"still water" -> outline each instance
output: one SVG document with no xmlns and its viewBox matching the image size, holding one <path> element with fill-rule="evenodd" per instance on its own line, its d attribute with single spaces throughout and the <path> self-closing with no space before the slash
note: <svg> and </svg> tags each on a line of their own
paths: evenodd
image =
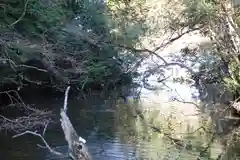
<svg viewBox="0 0 240 160">
<path fill-rule="evenodd" d="M 209 121 L 209 117 L 205 114 L 199 114 L 198 110 L 194 105 L 171 102 L 162 102 L 160 94 L 153 94 L 155 101 L 150 101 L 149 96 L 146 100 L 146 95 L 139 99 L 130 98 L 127 102 L 117 98 L 101 97 L 98 95 L 87 97 L 86 99 L 70 100 L 68 105 L 69 109 L 68 114 L 77 132 L 87 140 L 87 145 L 94 160 L 174 160 L 179 160 L 212 159 L 216 159 L 223 155 L 221 160 L 231 160 L 238 159 L 238 140 L 237 135 L 232 136 L 231 130 L 223 135 L 213 135 L 212 123 Z M 27 135 L 13 139 L 2 132 L 0 140 L 0 154 L 1 160 L 56 160 L 60 158 L 49 153 L 47 149 L 40 148 L 36 144 L 42 144 L 38 137 Z M 67 145 L 59 121 L 58 123 L 50 125 L 46 133 L 45 137 L 49 144 L 55 149 L 63 153 L 67 153 Z M 63 99 L 47 99 L 39 98 L 32 98 L 27 103 L 38 107 L 51 109 L 56 115 L 56 119 L 59 119 L 59 110 L 62 105 Z M 136 109 L 142 109 L 145 119 L 143 121 L 136 113 Z M 155 132 L 149 126 L 161 128 L 161 132 Z M 67 160 L 70 158 L 66 157 L 61 159 Z M 198 129 L 202 127 L 203 125 L 204 129 Z"/>
</svg>

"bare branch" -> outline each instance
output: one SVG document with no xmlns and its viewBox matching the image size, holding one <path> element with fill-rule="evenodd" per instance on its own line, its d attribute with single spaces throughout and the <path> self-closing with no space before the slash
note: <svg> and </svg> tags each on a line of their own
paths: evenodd
<svg viewBox="0 0 240 160">
<path fill-rule="evenodd" d="M 167 42 L 164 43 L 165 40 L 163 41 L 161 45 L 155 48 L 153 52 L 157 52 L 158 50 L 162 49 L 171 44 L 175 41 L 179 39 L 185 35 L 190 33 L 196 31 L 200 30 L 202 27 L 202 26 L 198 27 L 192 29 L 188 29 L 185 31 L 181 33 L 174 37 L 172 37 L 173 35 L 170 36 Z"/>
<path fill-rule="evenodd" d="M 161 56 L 157 53 L 156 52 L 161 49 L 171 44 L 175 41 L 179 39 L 183 36 L 187 34 L 201 29 L 203 27 L 201 26 L 199 27 L 193 28 L 189 28 L 185 31 L 179 34 L 175 37 L 170 36 L 167 41 L 168 42 L 163 41 L 163 42 L 160 46 L 155 48 L 153 51 L 149 49 L 143 48 L 145 49 L 138 49 L 121 44 L 115 44 L 111 42 L 103 41 L 96 36 L 97 37 L 91 36 L 87 36 L 89 34 L 84 31 L 81 31 L 81 35 L 77 35 L 81 38 L 85 40 L 91 44 L 94 42 L 94 45 L 98 45 L 98 47 L 101 47 L 100 44 L 103 45 L 111 45 L 116 47 L 121 48 L 132 51 L 132 52 L 137 53 L 142 53 L 144 56 L 144 52 L 145 53 L 156 56 L 158 58 L 164 63 L 161 67 L 174 66 L 179 66 L 179 67 L 187 69 L 190 73 L 194 73 L 194 72 L 191 68 L 186 66 L 186 65 L 180 63 L 174 62 L 169 63 Z M 85 36 L 83 36 L 84 34 Z M 138 56 L 140 56 L 139 54 Z"/>
<path fill-rule="evenodd" d="M 180 100 L 176 98 L 173 100 L 175 101 L 186 104 L 191 104 L 195 106 L 199 109 L 200 109 L 199 105 L 198 105 L 195 103 L 190 101 Z"/>
<path fill-rule="evenodd" d="M 67 104 L 68 94 L 70 87 L 71 86 L 68 86 L 65 92 L 65 97 L 63 109 L 61 109 L 60 115 L 61 117 L 60 122 L 61 120 L 61 124 L 65 137 L 65 138 L 68 143 L 69 152 L 69 156 L 76 160 L 79 159 L 83 159 L 90 160 L 92 159 L 90 154 L 89 153 L 86 144 L 85 146 L 86 140 L 79 136 L 78 135 L 73 126 L 66 112 L 67 110 Z"/>
<path fill-rule="evenodd" d="M 65 113 L 67 111 L 67 107 L 68 95 L 70 88 L 70 86 L 68 86 L 65 92 L 64 106 L 63 108 Z"/>
<path fill-rule="evenodd" d="M 0 58 L 1 61 L 7 61 L 11 63 L 14 67 L 20 67 L 18 68 L 22 67 L 26 68 L 35 69 L 42 72 L 47 72 L 47 70 L 35 67 L 36 66 L 22 65 L 24 64 L 18 65 L 12 60 L 7 58 Z"/>
<path fill-rule="evenodd" d="M 46 132 L 47 128 L 47 127 L 49 123 L 47 121 L 47 123 L 44 128 L 42 135 L 44 136 Z"/>
<path fill-rule="evenodd" d="M 1 118 L 7 121 L 15 123 L 15 121 L 5 117 L 6 116 L 0 115 Z"/>
<path fill-rule="evenodd" d="M 17 20 L 8 26 L 10 26 L 11 27 L 15 25 L 22 20 L 23 17 L 25 16 L 27 8 L 28 2 L 30 0 L 26 0 L 24 7 L 24 9 L 21 15 L 18 20 Z"/>
<path fill-rule="evenodd" d="M 41 138 L 42 141 L 45 145 L 48 150 L 52 153 L 59 156 L 64 155 L 61 153 L 56 151 L 50 147 L 44 138 L 43 135 L 40 134 L 36 132 L 28 131 L 26 131 L 24 132 L 13 136 L 12 138 L 16 138 L 22 136 L 26 134 L 30 134 Z M 45 127 L 46 129 L 47 124 Z"/>
<path fill-rule="evenodd" d="M 30 106 L 25 106 L 22 108 L 22 107 L 18 109 L 25 109 L 23 111 L 27 114 L 29 115 L 27 116 L 23 116 L 17 117 L 13 119 L 8 118 L 2 115 L 0 115 L 0 130 L 8 130 L 13 131 L 18 133 L 23 131 L 26 130 L 36 128 L 40 126 L 44 126 L 49 124 L 50 123 L 54 123 L 54 121 L 52 119 L 53 114 L 49 111 L 42 111 L 38 109 L 29 107 Z M 46 132 L 45 130 L 44 132 Z"/>
<path fill-rule="evenodd" d="M 186 104 L 191 104 L 195 106 L 196 108 L 200 109 L 200 106 L 193 102 L 189 101 L 185 101 L 181 96 L 175 88 L 175 91 L 178 96 L 181 100 L 180 100 L 176 98 L 174 98 L 174 101 L 180 102 Z"/>
<path fill-rule="evenodd" d="M 146 49 L 137 49 L 135 48 L 122 45 L 115 45 L 118 47 L 124 48 L 128 50 L 130 50 L 134 52 L 141 53 L 147 53 L 151 55 L 153 55 L 160 59 L 164 64 L 160 65 L 158 65 L 159 69 L 161 67 L 176 66 L 180 66 L 179 67 L 187 69 L 187 71 L 188 71 L 192 74 L 196 73 L 189 67 L 184 64 L 176 62 L 167 62 L 164 58 L 154 51 L 152 51 L 148 49 L 144 48 Z M 172 40 L 171 44 L 173 42 Z M 169 43 L 170 45 L 170 42 Z"/>
</svg>

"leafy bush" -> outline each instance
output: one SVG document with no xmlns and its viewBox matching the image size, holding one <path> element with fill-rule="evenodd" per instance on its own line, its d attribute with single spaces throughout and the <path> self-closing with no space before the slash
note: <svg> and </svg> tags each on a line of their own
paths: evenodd
<svg viewBox="0 0 240 160">
<path fill-rule="evenodd" d="M 69 4 L 70 1 L 60 0 L 12 0 L 4 2 L 4 6 L 0 11 L 1 13 L 0 18 L 2 20 L 1 32 L 7 39 L 0 45 L 7 50 L 2 51 L 0 56 L 12 63 L 6 63 L 1 69 L 5 70 L 2 76 L 6 79 L 12 79 L 8 82 L 14 81 L 22 86 L 23 83 L 40 85 L 44 86 L 51 85 L 58 88 L 70 84 L 78 88 L 90 87 L 96 85 L 101 87 L 114 86 L 118 83 L 120 84 L 122 76 L 129 84 L 132 81 L 125 77 L 131 77 L 131 71 L 126 70 L 138 59 L 130 51 L 126 52 L 125 48 L 117 47 L 119 43 L 129 46 L 133 46 L 139 39 L 141 28 L 138 33 L 135 29 L 134 36 L 127 36 L 126 29 L 130 29 L 130 32 L 133 32 L 133 28 L 136 28 L 137 22 L 131 23 L 132 28 L 120 26 L 126 20 L 121 20 L 119 14 L 115 20 L 113 14 L 108 5 L 99 1 L 90 1 L 86 0 L 80 1 L 72 1 L 73 3 Z M 112 31 L 116 29 L 122 31 L 118 33 Z M 73 26 L 73 28 L 67 29 L 67 25 Z M 10 32 L 4 32 L 3 27 Z M 6 80 L 0 82 L 6 83 Z M 75 27 L 79 25 L 83 27 Z"/>
<path fill-rule="evenodd" d="M 64 0 L 25 0 L 27 1 L 19 0 L 10 0 L 3 3 L 3 9 L 1 9 L 0 19 L 5 23 L 5 27 L 9 25 L 16 28 L 19 32 L 23 34 L 34 35 L 38 35 L 42 34 L 48 30 L 48 29 L 55 28 L 62 26 L 69 18 L 73 16 L 73 11 L 66 6 Z"/>
</svg>

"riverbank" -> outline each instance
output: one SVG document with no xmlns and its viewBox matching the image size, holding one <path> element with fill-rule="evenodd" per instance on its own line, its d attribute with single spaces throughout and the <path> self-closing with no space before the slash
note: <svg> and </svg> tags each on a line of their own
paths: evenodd
<svg viewBox="0 0 240 160">
<path fill-rule="evenodd" d="M 112 28 L 109 25 L 109 21 L 112 17 L 105 3 L 99 2 L 83 1 L 47 0 L 13 0 L 0 2 L 0 106 L 0 122 L 1 126 L 0 131 L 20 132 L 24 130 L 38 129 L 43 127 L 48 123 L 56 123 L 51 112 L 57 108 L 51 108 L 43 105 L 41 109 L 28 103 L 28 99 L 39 99 L 35 97 L 46 99 L 51 98 L 61 99 L 67 86 L 71 86 L 71 91 L 70 96 L 76 98 L 80 97 L 84 99 L 95 92 L 101 92 L 104 94 L 113 90 L 121 90 L 123 99 L 130 92 L 119 89 L 123 86 L 127 86 L 132 84 L 135 70 L 132 66 L 137 59 L 136 56 L 127 56 L 122 54 L 125 50 L 114 45 L 118 39 L 115 33 L 111 32 Z M 99 12 L 108 14 L 99 14 Z"/>
<path fill-rule="evenodd" d="M 91 90 L 111 90 L 124 85 L 128 85 L 132 83 L 132 77 L 136 70 L 129 70 L 132 60 L 123 61 L 119 53 L 123 51 L 110 44 L 100 43 L 106 41 L 111 41 L 113 35 L 109 30 L 107 22 L 99 22 L 96 18 L 98 13 L 93 12 L 91 7 L 98 6 L 104 12 L 104 5 L 100 3 L 82 2 L 73 1 L 72 5 L 63 0 L 55 2 L 55 0 L 46 1 L 42 0 L 38 1 L 30 0 L 23 3 L 19 0 L 13 0 L 15 1 L 3 2 L 3 6 L 0 10 L 2 21 L 0 25 L 0 45 L 1 49 L 0 58 L 0 95 L 2 99 L 8 98 L 8 94 L 14 97 L 15 91 L 19 93 L 19 95 L 33 92 L 37 94 L 61 94 L 69 84 L 74 92 L 88 92 Z M 97 23 L 101 23 L 104 31 L 99 34 L 94 28 Z M 90 16 L 84 21 L 78 21 L 76 17 L 83 16 Z M 91 15 L 86 15 L 86 12 L 91 10 Z M 108 17 L 103 17 L 106 15 L 101 15 L 103 19 Z"/>
</svg>

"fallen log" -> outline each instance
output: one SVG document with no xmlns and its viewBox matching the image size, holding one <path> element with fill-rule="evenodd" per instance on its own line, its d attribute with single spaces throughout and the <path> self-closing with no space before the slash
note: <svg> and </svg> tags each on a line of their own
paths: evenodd
<svg viewBox="0 0 240 160">
<path fill-rule="evenodd" d="M 61 120 L 60 118 L 62 128 L 65 136 L 66 141 L 68 142 L 69 156 L 74 160 L 90 160 L 92 159 L 89 153 L 86 144 L 85 146 L 86 140 L 79 136 L 73 127 L 69 118 L 67 115 L 67 104 L 68 94 L 70 87 L 67 87 L 67 89 L 65 93 L 64 106 L 61 110 L 60 114 L 61 118 Z"/>
<path fill-rule="evenodd" d="M 78 135 L 71 123 L 71 122 L 68 116 L 67 115 L 67 107 L 68 93 L 70 89 L 70 87 L 67 87 L 67 89 L 65 92 L 64 106 L 61 110 L 60 113 L 61 119 L 60 117 L 61 124 L 65 137 L 65 138 L 68 143 L 68 155 L 71 159 L 76 160 L 92 160 L 92 158 L 88 151 L 88 149 L 85 143 L 86 143 L 86 140 L 79 136 Z M 52 149 L 45 139 L 44 136 L 47 129 L 47 125 L 46 123 L 44 130 L 42 134 L 41 134 L 36 131 L 26 131 L 24 132 L 13 136 L 13 138 L 18 138 L 16 137 L 22 136 L 26 134 L 29 134 L 40 137 L 45 146 L 41 146 L 44 148 L 47 148 L 51 153 L 61 157 L 65 157 L 65 154 L 59 152 Z"/>
</svg>

